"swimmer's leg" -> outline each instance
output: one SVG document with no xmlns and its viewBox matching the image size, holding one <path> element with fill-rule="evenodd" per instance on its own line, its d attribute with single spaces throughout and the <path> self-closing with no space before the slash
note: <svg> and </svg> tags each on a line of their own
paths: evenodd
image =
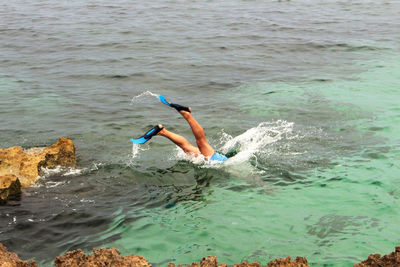
<svg viewBox="0 0 400 267">
<path fill-rule="evenodd" d="M 191 110 L 189 107 L 189 112 L 184 110 L 177 111 L 186 119 L 186 120 L 190 126 L 195 137 L 196 141 L 196 143 L 200 151 L 204 156 L 208 158 L 212 156 L 213 155 L 215 151 L 214 150 L 208 142 L 206 138 L 204 130 L 201 125 L 197 122 L 190 112 Z"/>
<path fill-rule="evenodd" d="M 173 142 L 181 148 L 185 153 L 197 155 L 201 153 L 199 149 L 191 144 L 190 145 L 189 141 L 182 136 L 169 131 L 164 128 L 158 133 L 158 135 L 163 136 L 167 138 Z M 158 126 L 162 127 L 161 125 Z"/>
</svg>

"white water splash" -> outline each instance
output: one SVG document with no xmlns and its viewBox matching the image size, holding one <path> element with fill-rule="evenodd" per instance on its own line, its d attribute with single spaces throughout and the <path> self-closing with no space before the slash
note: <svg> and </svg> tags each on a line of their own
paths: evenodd
<svg viewBox="0 0 400 267">
<path fill-rule="evenodd" d="M 293 136 L 289 136 L 293 131 L 293 127 L 294 123 L 281 120 L 274 122 L 262 122 L 257 126 L 249 129 L 241 135 L 234 137 L 232 137 L 223 132 L 220 139 L 223 143 L 220 151 L 225 154 L 232 150 L 239 151 L 236 155 L 230 158 L 226 162 L 227 165 L 231 164 L 235 164 L 247 161 L 253 157 L 256 157 L 256 153 L 262 152 L 271 144 L 276 142 L 284 138 L 294 138 Z"/>
<path fill-rule="evenodd" d="M 140 151 L 140 146 L 136 144 L 132 144 L 132 150 L 131 159 L 132 159 L 136 158 Z"/>
<path fill-rule="evenodd" d="M 159 95 L 151 92 L 149 91 L 145 91 L 138 95 L 133 97 L 131 101 L 130 105 L 132 105 L 138 102 L 139 102 L 139 100 L 143 97 L 149 96 L 154 97 L 158 99 Z"/>
<path fill-rule="evenodd" d="M 264 153 L 269 150 L 268 146 L 284 138 L 289 139 L 297 138 L 293 131 L 294 123 L 281 120 L 272 122 L 262 122 L 257 126 L 249 129 L 239 136 L 233 137 L 222 130 L 219 139 L 220 148 L 216 147 L 216 150 L 224 154 L 228 154 L 232 150 L 237 151 L 237 154 L 232 157 L 228 158 L 228 160 L 224 162 L 205 160 L 204 156 L 200 155 L 187 155 L 183 150 L 176 146 L 176 153 L 172 154 L 171 160 L 188 160 L 197 165 L 201 165 L 205 168 L 219 168 L 228 165 L 234 165 L 240 163 L 246 163 L 252 158 L 257 159 L 257 155 Z"/>
<path fill-rule="evenodd" d="M 205 164 L 207 162 L 202 154 L 194 155 L 196 154 L 189 154 L 185 153 L 182 149 L 177 146 L 176 147 L 176 153 L 175 153 L 169 158 L 172 160 L 177 160 L 175 159 L 182 160 L 187 160 L 199 165 Z"/>
<path fill-rule="evenodd" d="M 188 155 L 183 150 L 176 146 L 175 152 L 170 155 L 169 160 L 188 160 L 195 164 L 205 168 L 220 168 L 229 165 L 233 166 L 239 163 L 243 163 L 248 164 L 250 159 L 256 159 L 265 153 L 275 153 L 270 148 L 272 144 L 284 139 L 289 140 L 298 138 L 298 135 L 293 131 L 294 123 L 281 120 L 271 122 L 262 122 L 257 126 L 249 129 L 235 138 L 221 130 L 219 141 L 220 145 L 215 147 L 215 149 L 223 154 L 228 154 L 235 150 L 236 154 L 224 162 L 206 160 L 203 155 Z M 132 151 L 129 163 L 130 166 L 141 152 L 149 149 L 149 146 L 132 144 Z M 241 164 L 241 168 L 243 169 L 243 164 Z"/>
<path fill-rule="evenodd" d="M 129 160 L 129 165 L 133 164 L 135 158 L 137 158 L 139 156 L 140 152 L 148 150 L 150 148 L 146 145 L 132 144 L 132 151 L 131 156 Z"/>
</svg>

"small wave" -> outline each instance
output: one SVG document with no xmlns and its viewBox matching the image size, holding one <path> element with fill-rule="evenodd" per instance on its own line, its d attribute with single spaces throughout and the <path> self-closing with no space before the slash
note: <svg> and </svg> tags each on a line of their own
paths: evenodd
<svg viewBox="0 0 400 267">
<path fill-rule="evenodd" d="M 124 79 L 129 78 L 129 75 L 120 75 L 117 74 L 113 75 L 101 75 L 106 78 L 117 79 Z"/>
<path fill-rule="evenodd" d="M 63 172 L 63 176 L 73 176 L 82 174 L 82 173 L 84 169 L 70 168 L 64 173 Z"/>
<path fill-rule="evenodd" d="M 47 188 L 52 188 L 62 185 L 66 184 L 66 181 L 61 181 L 57 182 L 53 181 L 48 181 L 46 182 L 45 182 L 44 186 Z"/>
<path fill-rule="evenodd" d="M 60 174 L 63 176 L 80 175 L 85 170 L 83 169 L 69 167 L 57 166 L 54 168 L 42 168 L 41 170 L 43 174 L 42 175 L 43 178 L 51 176 L 51 175 Z"/>
<path fill-rule="evenodd" d="M 98 168 L 102 166 L 106 164 L 100 162 L 98 163 L 93 163 L 93 165 L 91 169 L 89 170 L 94 171 L 96 171 L 100 169 Z"/>
<path fill-rule="evenodd" d="M 337 43 L 323 44 L 310 42 L 306 44 L 306 45 L 315 49 L 328 49 L 332 51 L 345 51 L 349 52 L 356 51 L 371 51 L 383 50 L 387 49 L 384 47 L 380 47 L 369 45 L 360 45 L 344 43 Z"/>
<path fill-rule="evenodd" d="M 66 183 L 66 181 L 58 181 L 60 182 L 52 181 L 46 181 L 46 178 L 50 177 L 54 175 L 69 176 L 73 176 L 80 175 L 87 169 L 83 168 L 83 169 L 69 167 L 57 166 L 54 168 L 41 168 L 41 172 L 42 174 L 37 178 L 33 187 L 39 187 L 44 186 L 48 188 L 56 187 L 60 185 L 62 185 Z"/>
<path fill-rule="evenodd" d="M 95 203 L 95 200 L 87 199 L 83 198 L 79 201 L 82 203 Z"/>
</svg>

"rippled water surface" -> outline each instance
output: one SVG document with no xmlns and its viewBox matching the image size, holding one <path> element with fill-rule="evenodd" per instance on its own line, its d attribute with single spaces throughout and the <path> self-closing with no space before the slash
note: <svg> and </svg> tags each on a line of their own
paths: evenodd
<svg viewBox="0 0 400 267">
<path fill-rule="evenodd" d="M 27 1 L 0 1 L 0 147 L 19 145 L 23 147 L 50 145 L 63 135 L 75 141 L 78 159 L 78 169 L 49 171 L 32 187 L 24 189 L 21 198 L 0 207 L 0 242 L 25 259 L 34 259 L 42 266 L 52 266 L 53 258 L 69 250 L 80 248 L 89 251 L 94 247 L 118 247 L 123 255 L 136 254 L 144 256 L 155 266 L 165 266 L 168 262 L 189 263 L 211 254 L 230 265 L 243 260 L 264 262 L 282 256 L 306 256 L 312 266 L 350 266 L 373 253 L 388 253 L 399 243 L 400 197 L 400 55 L 400 2 L 395 0 L 379 1 L 241 1 L 237 0 L 217 1 Z M 170 101 L 192 106 L 194 115 L 203 126 L 212 145 L 230 157 L 226 163 L 212 166 L 185 157 L 173 144 L 158 136 L 142 147 L 132 147 L 129 138 L 141 136 L 152 125 L 162 123 L 165 127 L 194 141 L 189 127 L 179 115 L 148 94 L 136 98 L 145 91 L 165 95 Z"/>
</svg>

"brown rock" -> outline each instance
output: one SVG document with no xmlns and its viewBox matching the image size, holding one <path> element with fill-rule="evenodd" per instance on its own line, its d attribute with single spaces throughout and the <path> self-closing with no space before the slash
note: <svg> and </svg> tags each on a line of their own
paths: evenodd
<svg viewBox="0 0 400 267">
<path fill-rule="evenodd" d="M 240 264 L 234 264 L 234 267 L 261 267 L 261 264 L 259 262 L 247 263 L 249 262 L 244 262 Z"/>
<path fill-rule="evenodd" d="M 275 260 L 268 262 L 267 267 L 309 267 L 308 262 L 307 264 L 307 259 L 302 257 L 295 257 L 297 258 L 293 261 L 291 261 L 291 259 L 289 256 L 285 258 L 279 258 Z"/>
<path fill-rule="evenodd" d="M 16 253 L 8 252 L 6 248 L 0 243 L 0 267 L 38 267 L 35 263 L 32 259 L 29 263 L 20 259 Z"/>
<path fill-rule="evenodd" d="M 0 204 L 5 203 L 9 198 L 10 197 L 15 196 L 21 193 L 21 185 L 19 180 L 15 175 L 9 174 L 4 175 L 0 176 Z"/>
<path fill-rule="evenodd" d="M 207 256 L 200 261 L 200 264 L 196 262 L 194 262 L 190 265 L 186 265 L 186 267 L 226 267 L 228 266 L 224 263 L 222 263 L 219 265 L 218 266 L 217 257 L 213 256 Z M 249 263 L 251 264 L 245 263 L 243 263 L 238 265 L 234 265 L 234 266 L 241 267 L 258 267 L 261 265 L 258 263 Z M 169 262 L 168 267 L 175 267 L 175 265 L 174 263 L 170 263 Z M 181 267 L 181 265 L 178 265 L 178 267 Z M 242 264 L 248 264 L 246 265 L 242 265 Z M 257 265 L 252 265 L 254 264 L 259 264 Z"/>
<path fill-rule="evenodd" d="M 400 266 L 400 246 L 396 246 L 395 251 L 390 254 L 386 255 L 385 254 L 382 258 L 380 254 L 370 254 L 367 260 L 360 262 L 362 263 L 354 264 L 354 267 L 387 267 Z"/>
<path fill-rule="evenodd" d="M 121 267 L 151 267 L 151 264 L 148 263 L 144 257 L 134 255 L 126 256 L 124 257 L 120 255 L 120 251 L 114 248 L 107 249 L 101 248 L 100 250 L 96 249 L 93 249 L 93 255 L 85 255 L 83 251 L 80 249 L 68 252 L 64 256 L 60 256 L 56 258 L 54 262 L 56 267 L 100 267 L 104 266 Z"/>
<path fill-rule="evenodd" d="M 74 167 L 76 164 L 75 149 L 73 141 L 67 138 L 61 137 L 56 144 L 54 144 L 48 147 L 33 148 L 25 150 L 18 146 L 13 147 L 6 149 L 0 149 L 0 175 L 11 174 L 15 175 L 19 180 L 23 188 L 24 187 L 31 185 L 41 173 L 41 167 L 49 168 L 53 168 L 57 166 Z"/>
<path fill-rule="evenodd" d="M 207 256 L 209 257 L 202 258 L 202 260 L 200 262 L 200 266 L 203 267 L 217 267 L 218 265 L 217 261 L 217 257 L 213 256 Z"/>
</svg>

